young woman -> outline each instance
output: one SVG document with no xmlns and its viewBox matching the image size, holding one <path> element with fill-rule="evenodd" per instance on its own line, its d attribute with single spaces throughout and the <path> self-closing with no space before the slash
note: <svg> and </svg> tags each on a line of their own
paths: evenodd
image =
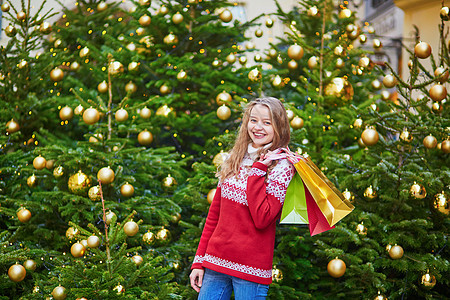
<svg viewBox="0 0 450 300">
<path fill-rule="evenodd" d="M 278 149 L 287 147 L 290 139 L 289 122 L 283 104 L 276 98 L 269 97 L 256 99 L 248 104 L 244 113 L 241 128 L 229 157 L 222 165 L 218 173 L 219 181 L 215 196 L 210 207 L 190 275 L 191 286 L 198 292 L 200 300 L 229 299 L 233 290 L 236 300 L 265 299 L 272 279 L 272 266 L 276 225 L 280 216 L 287 188 L 294 174 L 294 167 L 284 158 L 272 160 Z"/>
</svg>

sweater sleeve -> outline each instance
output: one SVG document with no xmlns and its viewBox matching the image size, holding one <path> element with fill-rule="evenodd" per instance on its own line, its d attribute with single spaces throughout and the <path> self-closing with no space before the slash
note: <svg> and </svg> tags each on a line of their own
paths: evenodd
<svg viewBox="0 0 450 300">
<path fill-rule="evenodd" d="M 210 238 L 216 227 L 219 217 L 220 210 L 221 192 L 220 182 L 217 188 L 212 202 L 210 206 L 208 214 L 203 230 L 197 251 L 195 255 L 193 263 L 190 269 L 199 269 L 203 268 L 202 265 L 207 246 Z"/>
<path fill-rule="evenodd" d="M 267 182 L 265 177 L 268 167 L 260 162 L 255 162 L 252 167 L 247 183 L 247 199 L 251 217 L 257 229 L 264 229 L 275 221 L 279 215 L 285 198 L 287 188 L 295 172 L 294 167 L 285 159 L 283 159 L 272 169 L 268 176 Z"/>
</svg>

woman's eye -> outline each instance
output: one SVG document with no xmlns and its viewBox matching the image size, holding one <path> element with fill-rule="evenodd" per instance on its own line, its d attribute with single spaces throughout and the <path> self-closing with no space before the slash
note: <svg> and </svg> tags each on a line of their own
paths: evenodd
<svg viewBox="0 0 450 300">
<path fill-rule="evenodd" d="M 269 126 L 270 125 L 272 124 L 269 122 L 265 122 L 264 124 Z"/>
</svg>

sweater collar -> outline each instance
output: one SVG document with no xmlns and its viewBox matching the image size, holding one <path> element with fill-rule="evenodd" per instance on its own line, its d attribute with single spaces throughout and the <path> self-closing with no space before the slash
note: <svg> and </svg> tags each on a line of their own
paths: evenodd
<svg viewBox="0 0 450 300">
<path fill-rule="evenodd" d="M 256 160 L 258 154 L 258 150 L 260 150 L 260 147 L 256 148 L 252 146 L 252 143 L 249 143 L 248 146 L 247 152 L 252 160 Z M 267 149 L 268 148 L 273 144 L 271 143 L 270 143 L 263 146 L 263 149 Z"/>
</svg>

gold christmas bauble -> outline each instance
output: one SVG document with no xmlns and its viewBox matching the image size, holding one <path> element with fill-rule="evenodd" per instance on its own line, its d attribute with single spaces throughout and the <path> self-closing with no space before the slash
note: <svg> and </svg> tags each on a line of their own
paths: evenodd
<svg viewBox="0 0 450 300">
<path fill-rule="evenodd" d="M 401 131 L 399 138 L 400 136 L 400 139 L 406 142 L 411 142 L 413 140 L 413 136 L 412 135 L 408 130 L 407 128 L 404 128 L 402 132 Z"/>
<path fill-rule="evenodd" d="M 59 116 L 62 121 L 71 120 L 73 118 L 74 112 L 72 108 L 68 106 L 65 106 L 61 108 L 59 112 Z"/>
<path fill-rule="evenodd" d="M 97 89 L 100 93 L 106 93 L 108 90 L 108 84 L 105 80 L 103 81 L 102 82 L 98 84 Z"/>
<path fill-rule="evenodd" d="M 164 43 L 168 45 L 170 45 L 177 44 L 178 42 L 178 37 L 172 33 L 171 33 L 167 35 L 166 35 L 163 40 Z"/>
<path fill-rule="evenodd" d="M 236 56 L 232 53 L 230 53 L 226 58 L 227 62 L 230 64 L 231 64 L 235 63 L 236 59 Z"/>
<path fill-rule="evenodd" d="M 143 236 L 142 238 L 145 243 L 151 245 L 155 240 L 155 236 L 153 232 L 149 231 L 147 231 Z"/>
<path fill-rule="evenodd" d="M 245 56 L 240 56 L 239 59 L 239 63 L 244 66 L 245 66 L 245 65 L 247 62 L 247 57 Z"/>
<path fill-rule="evenodd" d="M 208 192 L 207 196 L 207 200 L 209 204 L 211 204 L 213 200 L 217 189 L 215 188 L 213 189 L 212 189 Z"/>
<path fill-rule="evenodd" d="M 181 219 L 181 214 L 179 213 L 174 214 L 171 218 L 171 222 L 175 224 L 177 224 Z"/>
<path fill-rule="evenodd" d="M 113 170 L 108 166 L 109 167 L 104 167 L 99 170 L 97 174 L 97 179 L 103 184 L 109 184 L 113 182 L 115 177 L 115 174 Z"/>
<path fill-rule="evenodd" d="M 343 68 L 345 65 L 345 63 L 343 59 L 341 58 L 337 58 L 336 61 L 336 67 L 339 68 Z"/>
<path fill-rule="evenodd" d="M 358 65 L 362 68 L 366 68 L 370 66 L 371 61 L 369 57 L 365 56 L 361 57 L 358 63 Z"/>
<path fill-rule="evenodd" d="M 79 242 L 87 249 L 88 245 L 87 246 L 87 241 L 88 240 L 84 239 Z"/>
<path fill-rule="evenodd" d="M 315 56 L 311 56 L 308 60 L 307 64 L 310 69 L 313 69 L 317 67 L 318 63 L 318 58 Z"/>
<path fill-rule="evenodd" d="M 64 170 L 62 166 L 57 166 L 53 171 L 53 176 L 57 179 L 63 176 L 64 174 Z"/>
<path fill-rule="evenodd" d="M 161 85 L 161 86 L 159 90 L 162 95 L 166 95 L 166 94 L 170 93 L 171 90 L 170 87 L 165 84 Z"/>
<path fill-rule="evenodd" d="M 232 96 L 228 93 L 224 91 L 220 93 L 216 96 L 216 103 L 219 105 L 221 105 L 229 103 L 232 101 Z"/>
<path fill-rule="evenodd" d="M 297 116 L 296 116 L 290 121 L 290 125 L 294 130 L 299 129 L 300 129 L 304 126 L 304 122 L 303 119 Z"/>
<path fill-rule="evenodd" d="M 179 81 L 183 81 L 187 79 L 187 72 L 183 70 L 180 70 L 177 74 L 177 78 Z M 219 61 L 218 59 L 217 61 Z"/>
<path fill-rule="evenodd" d="M 326 85 L 324 92 L 326 96 L 330 96 L 333 98 L 327 100 L 328 104 L 333 105 L 342 105 L 352 100 L 353 99 L 354 91 L 352 86 L 348 80 L 342 77 L 337 77 L 332 79 L 332 81 Z"/>
<path fill-rule="evenodd" d="M 17 211 L 17 216 L 19 221 L 23 223 L 27 223 L 31 218 L 31 212 L 27 209 L 22 207 L 22 208 L 19 209 L 19 211 Z"/>
<path fill-rule="evenodd" d="M 37 266 L 36 262 L 35 261 L 31 259 L 27 259 L 23 264 L 23 265 L 27 271 L 28 270 L 35 271 L 35 270 Z"/>
<path fill-rule="evenodd" d="M 95 235 L 92 235 L 88 237 L 87 242 L 87 246 L 90 248 L 96 248 L 100 245 L 101 241 L 99 237 Z"/>
<path fill-rule="evenodd" d="M 429 93 L 430 97 L 435 101 L 440 101 L 446 98 L 447 94 L 447 90 L 445 86 L 440 84 L 436 84 L 430 88 Z"/>
<path fill-rule="evenodd" d="M 290 122 L 295 116 L 295 114 L 292 110 L 288 109 L 287 108 L 286 113 L 287 117 Z"/>
<path fill-rule="evenodd" d="M 139 115 L 144 119 L 147 119 L 151 117 L 151 110 L 146 106 L 139 111 Z"/>
<path fill-rule="evenodd" d="M 81 195 L 85 195 L 91 184 L 91 179 L 85 174 L 80 170 L 78 172 L 70 176 L 68 182 L 68 187 L 71 192 L 75 194 Z"/>
<path fill-rule="evenodd" d="M 272 58 L 274 58 L 278 55 L 277 50 L 276 50 L 272 48 L 270 50 L 269 48 L 268 56 Z"/>
<path fill-rule="evenodd" d="M 231 111 L 229 107 L 224 104 L 218 108 L 217 111 L 217 117 L 222 120 L 227 120 L 231 115 Z"/>
<path fill-rule="evenodd" d="M 105 11 L 108 7 L 107 3 L 103 2 L 99 2 L 101 3 L 98 3 L 97 7 L 97 11 L 100 12 L 101 12 Z"/>
<path fill-rule="evenodd" d="M 434 207 L 439 211 L 442 213 L 449 215 L 450 213 L 450 202 L 447 194 L 443 191 L 442 192 L 435 195 L 434 203 Z"/>
<path fill-rule="evenodd" d="M 6 36 L 11 37 L 15 36 L 17 32 L 17 30 L 14 26 L 10 24 L 11 25 L 6 26 L 4 30 L 6 35 Z"/>
<path fill-rule="evenodd" d="M 113 288 L 113 292 L 114 291 L 119 295 L 124 293 L 125 292 L 125 288 L 120 284 L 119 284 Z"/>
<path fill-rule="evenodd" d="M 88 195 L 91 200 L 94 201 L 100 201 L 101 199 L 100 187 L 101 186 L 97 185 L 92 187 L 88 190 Z"/>
<path fill-rule="evenodd" d="M 121 108 L 120 109 L 116 111 L 115 116 L 115 120 L 118 122 L 123 122 L 127 120 L 128 118 L 128 113 L 125 109 Z"/>
<path fill-rule="evenodd" d="M 441 151 L 447 154 L 450 153 L 450 140 L 445 140 L 441 142 Z"/>
<path fill-rule="evenodd" d="M 289 57 L 290 58 L 294 60 L 299 60 L 303 57 L 304 53 L 304 52 L 303 48 L 299 45 L 295 44 L 296 45 L 291 45 L 288 49 L 287 53 Z"/>
<path fill-rule="evenodd" d="M 377 194 L 376 190 L 371 186 L 373 185 L 371 185 L 365 189 L 364 193 L 364 197 L 365 197 L 370 200 L 376 198 Z"/>
<path fill-rule="evenodd" d="M 165 104 L 164 105 L 158 108 L 155 113 L 157 116 L 168 117 L 171 112 L 173 112 L 173 108 L 170 107 Z"/>
<path fill-rule="evenodd" d="M 164 5 L 162 5 L 159 9 L 159 13 L 163 15 L 166 15 L 169 11 L 168 7 Z"/>
<path fill-rule="evenodd" d="M 441 113 L 443 110 L 443 105 L 439 102 L 435 102 L 432 104 L 432 108 L 433 112 L 437 113 Z"/>
<path fill-rule="evenodd" d="M 131 257 L 132 261 L 134 262 L 137 267 L 138 267 L 142 264 L 143 260 L 142 256 L 139 255 L 135 255 Z"/>
<path fill-rule="evenodd" d="M 97 109 L 90 107 L 83 112 L 83 120 L 86 124 L 91 125 L 92 125 L 98 122 L 100 118 L 100 115 Z"/>
<path fill-rule="evenodd" d="M 436 279 L 434 275 L 429 274 L 429 272 L 427 269 L 427 273 L 422 276 L 420 282 L 421 287 L 427 289 L 431 289 L 437 284 Z"/>
<path fill-rule="evenodd" d="M 272 85 L 277 88 L 282 88 L 286 85 L 285 84 L 282 78 L 280 77 L 282 76 L 277 75 L 273 78 L 272 83 Z"/>
<path fill-rule="evenodd" d="M 116 216 L 115 212 L 109 211 L 105 214 L 105 223 L 108 225 L 110 225 L 113 220 Z"/>
<path fill-rule="evenodd" d="M 307 15 L 311 17 L 315 17 L 319 15 L 319 8 L 318 10 L 317 6 L 313 6 L 309 8 L 308 7 L 307 14 Z"/>
<path fill-rule="evenodd" d="M 78 236 L 79 232 L 77 228 L 73 227 L 69 227 L 66 231 L 66 237 L 70 240 L 71 240 Z"/>
<path fill-rule="evenodd" d="M 383 85 L 387 88 L 392 88 L 397 85 L 397 81 L 396 77 L 391 74 L 387 74 L 383 79 Z"/>
<path fill-rule="evenodd" d="M 345 8 L 343 9 L 339 12 L 338 17 L 340 19 L 347 19 L 351 17 L 352 13 L 351 9 Z"/>
<path fill-rule="evenodd" d="M 30 176 L 27 179 L 27 184 L 30 188 L 35 186 L 37 183 L 37 179 L 35 175 L 34 174 Z"/>
<path fill-rule="evenodd" d="M 361 137 L 363 141 L 366 146 L 371 146 L 375 145 L 378 141 L 379 139 L 379 135 L 375 128 L 367 128 L 362 132 Z"/>
<path fill-rule="evenodd" d="M 258 68 L 254 68 L 249 72 L 248 77 L 252 82 L 255 82 L 259 81 L 262 77 L 262 75 L 259 69 Z M 222 102 L 220 98 L 217 102 Z M 219 98 L 219 95 L 223 94 L 221 93 L 216 97 Z M 229 96 L 230 102 L 231 100 L 231 96 Z M 227 94 L 229 95 L 228 92 Z"/>
<path fill-rule="evenodd" d="M 147 146 L 151 144 L 153 140 L 153 135 L 150 131 L 146 130 L 142 131 L 138 134 L 138 141 L 140 145 Z"/>
<path fill-rule="evenodd" d="M 128 221 L 128 222 L 124 224 L 124 231 L 127 236 L 133 236 L 137 234 L 139 230 L 139 227 L 137 223 L 133 221 Z"/>
<path fill-rule="evenodd" d="M 378 39 L 374 39 L 373 42 L 373 48 L 378 49 L 382 47 L 383 46 L 381 41 Z"/>
<path fill-rule="evenodd" d="M 393 259 L 399 259 L 403 257 L 404 251 L 402 247 L 398 245 L 395 245 L 391 247 L 389 251 L 389 256 Z"/>
<path fill-rule="evenodd" d="M 121 186 L 120 191 L 121 195 L 125 197 L 129 197 L 133 196 L 134 192 L 134 189 L 133 185 L 132 185 L 127 182 Z"/>
<path fill-rule="evenodd" d="M 165 228 L 161 228 L 156 234 L 156 239 L 159 241 L 168 242 L 170 240 L 171 236 L 171 235 L 169 230 Z"/>
<path fill-rule="evenodd" d="M 42 23 L 41 24 L 39 28 L 39 31 L 44 34 L 49 34 L 52 30 L 52 26 L 49 22 L 45 21 Z"/>
<path fill-rule="evenodd" d="M 367 41 L 367 36 L 364 34 L 360 34 L 359 36 L 359 40 L 361 44 L 365 44 Z"/>
<path fill-rule="evenodd" d="M 383 90 L 382 92 L 381 90 L 380 96 L 381 94 L 381 99 L 385 101 L 389 100 L 391 96 L 390 92 L 387 90 Z"/>
<path fill-rule="evenodd" d="M 84 58 L 90 55 L 90 49 L 87 47 L 85 47 L 81 49 L 79 53 L 79 56 L 82 58 Z"/>
<path fill-rule="evenodd" d="M 364 223 L 361 223 L 357 225 L 356 230 L 359 235 L 367 235 L 367 228 L 362 224 Z"/>
<path fill-rule="evenodd" d="M 40 170 L 44 169 L 46 165 L 46 159 L 40 155 L 36 157 L 35 157 L 33 161 L 33 165 L 35 169 Z"/>
<path fill-rule="evenodd" d="M 63 300 L 67 297 L 67 293 L 65 288 L 61 285 L 54 288 L 51 294 L 55 300 Z"/>
<path fill-rule="evenodd" d="M 216 168 L 220 166 L 227 158 L 228 160 L 229 154 L 230 153 L 225 152 L 224 153 L 222 149 L 218 154 L 215 155 L 213 159 L 213 163 Z"/>
<path fill-rule="evenodd" d="M 144 26 L 149 26 L 151 23 L 151 17 L 149 15 L 145 14 L 140 17 L 138 21 L 140 25 L 146 27 Z"/>
<path fill-rule="evenodd" d="M 23 11 L 19 11 L 17 14 L 17 18 L 20 22 L 21 21 L 25 20 L 27 16 L 25 12 Z"/>
<path fill-rule="evenodd" d="M 423 144 L 426 148 L 431 149 L 435 148 L 437 145 L 437 140 L 434 136 L 430 134 L 431 135 L 426 136 L 423 140 Z"/>
<path fill-rule="evenodd" d="M 79 105 L 74 109 L 74 113 L 77 115 L 82 115 L 82 114 L 84 111 L 84 109 L 82 105 L 81 104 Z"/>
<path fill-rule="evenodd" d="M 18 68 L 21 69 L 26 68 L 28 66 L 28 62 L 26 60 L 22 59 L 17 65 Z"/>
<path fill-rule="evenodd" d="M 342 277 L 345 273 L 346 269 L 346 265 L 345 262 L 340 259 L 336 258 L 329 262 L 327 266 L 327 270 L 330 276 L 337 278 Z"/>
<path fill-rule="evenodd" d="M 50 77 L 52 81 L 57 82 L 62 80 L 64 76 L 64 71 L 57 67 L 53 69 L 52 69 L 50 73 Z"/>
<path fill-rule="evenodd" d="M 259 38 L 260 37 L 262 37 L 263 33 L 263 31 L 261 29 L 257 29 L 255 32 L 255 36 Z"/>
<path fill-rule="evenodd" d="M 219 17 L 223 22 L 227 23 L 231 21 L 233 17 L 232 13 L 228 9 L 224 9 L 220 14 Z"/>
<path fill-rule="evenodd" d="M 10 10 L 10 6 L 9 3 L 5 2 L 3 4 L 2 2 L 1 9 L 3 12 L 8 12 Z"/>
<path fill-rule="evenodd" d="M 173 190 L 177 185 L 178 184 L 175 178 L 173 178 L 169 173 L 168 176 L 163 179 L 162 184 L 163 189 L 167 191 Z"/>
<path fill-rule="evenodd" d="M 340 56 L 344 54 L 344 48 L 340 45 L 339 45 L 335 47 L 333 53 L 338 56 Z"/>
<path fill-rule="evenodd" d="M 122 63 L 118 61 L 113 61 L 109 63 L 108 68 L 108 72 L 113 76 L 119 75 L 119 74 L 123 73 L 124 69 L 124 67 Z"/>
<path fill-rule="evenodd" d="M 267 28 L 271 28 L 273 25 L 274 24 L 274 20 L 269 17 L 269 18 L 266 19 L 265 24 Z"/>
<path fill-rule="evenodd" d="M 46 164 L 46 168 L 50 170 L 53 169 L 55 161 L 56 160 L 47 160 Z"/>
<path fill-rule="evenodd" d="M 272 280 L 275 282 L 281 282 L 283 279 L 283 275 L 282 271 L 275 266 L 273 266 L 272 271 Z"/>
<path fill-rule="evenodd" d="M 294 60 L 290 60 L 288 63 L 287 67 L 289 68 L 287 69 L 294 70 L 298 68 L 298 63 Z"/>
<path fill-rule="evenodd" d="M 139 70 L 139 65 L 141 65 L 137 62 L 130 62 L 128 65 L 128 69 L 130 72 L 134 72 Z"/>
<path fill-rule="evenodd" d="M 134 82 L 130 81 L 125 85 L 125 90 L 126 92 L 131 94 L 136 92 L 138 88 L 136 84 Z"/>
<path fill-rule="evenodd" d="M 20 127 L 18 122 L 17 122 L 13 119 L 12 119 L 6 123 L 6 131 L 9 133 L 13 133 L 19 131 Z"/>
<path fill-rule="evenodd" d="M 342 194 L 347 201 L 352 202 L 353 202 L 355 197 L 352 192 L 347 189 L 345 189 L 342 193 Z"/>
<path fill-rule="evenodd" d="M 378 291 L 378 295 L 372 300 L 388 300 L 388 298 L 386 297 Z"/>
<path fill-rule="evenodd" d="M 97 133 L 89 137 L 89 142 L 92 143 L 96 143 L 102 140 L 103 140 L 103 135 L 101 133 Z"/>
<path fill-rule="evenodd" d="M 414 48 L 414 52 L 416 56 L 422 59 L 428 58 L 431 54 L 432 53 L 432 49 L 430 45 L 428 43 L 424 42 L 420 42 L 416 44 Z"/>
<path fill-rule="evenodd" d="M 184 19 L 183 15 L 180 13 L 179 12 L 175 13 L 172 17 L 172 22 L 175 24 L 180 24 Z"/>
<path fill-rule="evenodd" d="M 377 79 L 376 79 L 371 82 L 371 86 L 376 90 L 382 89 L 381 88 L 381 82 Z"/>
<path fill-rule="evenodd" d="M 8 275 L 11 280 L 15 282 L 19 282 L 23 280 L 24 279 L 26 275 L 26 271 L 24 267 L 21 265 L 17 263 L 13 265 L 8 269 Z"/>
<path fill-rule="evenodd" d="M 151 0 L 139 0 L 139 4 L 142 6 L 150 6 L 151 4 Z"/>
<path fill-rule="evenodd" d="M 72 255 L 76 258 L 82 257 L 85 253 L 86 249 L 80 242 L 76 242 L 71 246 L 71 250 L 70 250 Z"/>
<path fill-rule="evenodd" d="M 438 67 L 434 72 L 434 76 L 435 76 L 437 81 L 441 83 L 441 84 L 446 82 L 449 78 L 450 74 L 449 71 L 442 67 Z"/>
<path fill-rule="evenodd" d="M 363 124 L 363 120 L 360 118 L 356 118 L 353 124 L 353 126 L 356 128 L 361 128 Z"/>
</svg>

